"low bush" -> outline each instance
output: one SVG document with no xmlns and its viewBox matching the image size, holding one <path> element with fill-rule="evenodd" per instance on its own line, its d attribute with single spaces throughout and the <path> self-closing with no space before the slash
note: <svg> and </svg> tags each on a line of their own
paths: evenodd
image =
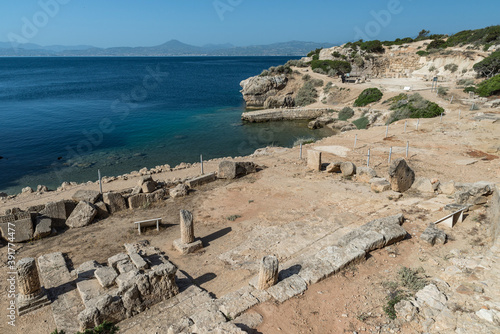
<svg viewBox="0 0 500 334">
<path fill-rule="evenodd" d="M 302 68 L 307 67 L 308 67 L 308 64 L 307 64 L 301 60 L 297 60 L 299 59 L 295 60 L 290 60 L 284 65 L 289 67 L 291 66 L 300 67 Z"/>
<path fill-rule="evenodd" d="M 260 76 L 269 76 L 283 74 L 288 74 L 292 73 L 292 70 L 289 65 L 280 65 L 278 66 L 272 66 L 267 70 L 263 70 Z"/>
<path fill-rule="evenodd" d="M 369 123 L 369 121 L 367 117 L 364 116 L 352 122 L 358 129 L 366 129 L 368 127 Z"/>
<path fill-rule="evenodd" d="M 312 83 L 310 82 L 312 81 L 308 81 L 304 83 L 304 84 L 299 90 L 295 98 L 295 105 L 300 106 L 305 106 L 313 103 L 317 101 L 318 94 L 317 93 L 316 89 Z"/>
<path fill-rule="evenodd" d="M 314 60 L 311 62 L 311 66 L 313 70 L 320 68 L 321 69 L 326 73 L 327 73 L 331 70 L 335 71 L 338 74 L 348 73 L 351 72 L 352 68 L 350 63 L 346 61 L 338 60 Z"/>
<path fill-rule="evenodd" d="M 439 96 L 443 97 L 447 95 L 448 93 L 449 88 L 445 87 L 438 87 L 438 92 L 437 90 L 438 96 Z"/>
<path fill-rule="evenodd" d="M 445 110 L 435 103 L 424 99 L 420 94 L 416 93 L 408 97 L 406 94 L 400 94 L 391 101 L 390 109 L 393 110 L 387 123 L 389 124 L 402 119 L 411 118 L 431 118 L 440 116 Z"/>
<path fill-rule="evenodd" d="M 452 73 L 456 72 L 458 69 L 458 65 L 453 63 L 449 64 L 448 64 L 444 66 L 444 69 L 451 72 Z"/>
<path fill-rule="evenodd" d="M 115 325 L 106 321 L 105 321 L 100 325 L 98 326 L 93 329 L 88 329 L 86 330 L 82 333 L 81 332 L 77 332 L 77 334 L 110 334 L 114 334 L 118 332 L 119 328 Z"/>
<path fill-rule="evenodd" d="M 481 61 L 477 63 L 472 68 L 477 72 L 479 76 L 486 77 L 491 77 L 495 75 L 500 73 L 500 50 L 497 50 Z"/>
<path fill-rule="evenodd" d="M 436 39 L 427 45 L 427 50 L 434 49 L 445 49 L 447 46 L 447 42 L 441 39 Z"/>
<path fill-rule="evenodd" d="M 358 97 L 354 103 L 354 106 L 358 107 L 362 107 L 374 102 L 378 101 L 382 98 L 383 94 L 378 88 L 368 88 L 363 91 Z"/>
<path fill-rule="evenodd" d="M 462 78 L 464 79 L 460 79 L 455 83 L 459 86 L 470 86 L 474 84 L 474 80 L 472 79 L 468 79 Z"/>
<path fill-rule="evenodd" d="M 338 119 L 341 120 L 345 121 L 349 119 L 354 116 L 354 112 L 355 113 L 353 109 L 349 107 L 344 107 L 338 114 Z"/>
<path fill-rule="evenodd" d="M 316 87 L 322 87 L 324 85 L 324 81 L 320 79 L 311 79 L 311 83 Z"/>
<path fill-rule="evenodd" d="M 482 97 L 487 97 L 500 94 L 500 74 L 497 75 L 480 83 L 475 90 L 477 94 L 478 94 Z"/>
<path fill-rule="evenodd" d="M 430 53 L 426 51 L 420 50 L 421 51 L 417 51 L 416 54 L 422 57 L 427 56 L 430 54 Z"/>
</svg>

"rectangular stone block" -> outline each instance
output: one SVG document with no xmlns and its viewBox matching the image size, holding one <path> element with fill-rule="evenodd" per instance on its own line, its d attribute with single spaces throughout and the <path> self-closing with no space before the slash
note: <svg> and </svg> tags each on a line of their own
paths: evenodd
<svg viewBox="0 0 500 334">
<path fill-rule="evenodd" d="M 296 274 L 279 282 L 275 285 L 266 290 L 274 299 L 280 303 L 282 303 L 287 300 L 306 291 L 307 289 L 307 285 L 305 281 L 299 276 Z"/>
<path fill-rule="evenodd" d="M 236 291 L 222 297 L 217 300 L 221 303 L 219 309 L 226 317 L 230 319 L 234 319 L 247 310 L 259 303 L 259 300 L 250 293 L 255 289 L 249 286 L 246 286 Z"/>
<path fill-rule="evenodd" d="M 201 240 L 197 240 L 192 243 L 187 244 L 183 243 L 182 243 L 181 239 L 175 239 L 173 243 L 174 248 L 182 254 L 184 255 L 189 254 L 198 250 L 204 247 Z"/>
<path fill-rule="evenodd" d="M 147 194 L 139 193 L 141 194 L 134 195 L 129 197 L 128 200 L 129 208 L 132 209 L 144 208 L 148 203 L 150 203 L 149 199 L 148 194 Z"/>
<path fill-rule="evenodd" d="M 117 263 L 121 261 L 127 261 L 129 260 L 129 256 L 125 253 L 119 253 L 109 258 L 108 259 L 108 266 L 113 267 L 111 268 L 116 268 Z"/>
<path fill-rule="evenodd" d="M 366 229 L 362 227 L 348 233 L 341 238 L 338 243 L 339 246 L 344 247 L 350 244 L 351 245 L 365 252 L 369 252 L 373 250 L 381 248 L 384 246 L 385 242 L 383 235 L 372 230 Z"/>
<path fill-rule="evenodd" d="M 33 239 L 34 234 L 34 230 L 33 223 L 30 217 L 26 219 L 17 220 L 12 223 L 0 223 L 0 228 L 2 235 L 2 237 L 6 240 L 12 241 L 16 243 L 29 241 Z M 11 240 L 12 235 L 14 240 Z M 8 234 L 14 232 L 14 233 L 10 235 Z"/>
<path fill-rule="evenodd" d="M 73 201 L 59 201 L 57 202 L 51 202 L 47 203 L 44 210 L 40 211 L 40 214 L 52 219 L 53 227 L 58 228 L 65 228 L 66 226 L 65 222 L 72 212 L 76 205 Z"/>
<path fill-rule="evenodd" d="M 322 156 L 321 152 L 312 150 L 308 150 L 307 155 L 307 165 L 308 169 L 316 171 L 321 171 L 321 163 L 322 165 L 321 156 Z"/>
<path fill-rule="evenodd" d="M 194 188 L 201 185 L 215 181 L 217 177 L 215 172 L 199 176 L 186 181 L 186 185 L 190 188 Z"/>
<path fill-rule="evenodd" d="M 108 207 L 108 209 L 109 213 L 113 214 L 120 211 L 125 210 L 127 207 L 126 202 L 121 193 L 108 192 L 103 194 L 103 201 Z"/>
<path fill-rule="evenodd" d="M 111 267 L 103 267 L 96 270 L 95 270 L 94 274 L 97 280 L 101 285 L 103 288 L 107 288 L 111 286 L 115 283 L 115 280 L 118 276 L 116 270 Z"/>
<path fill-rule="evenodd" d="M 129 256 L 132 262 L 139 270 L 146 269 L 149 267 L 148 263 L 137 253 L 129 253 Z"/>
<path fill-rule="evenodd" d="M 77 282 L 77 289 L 81 297 L 84 304 L 86 305 L 93 299 L 103 294 L 104 293 L 104 289 L 102 287 L 96 279 L 90 279 L 88 280 L 84 280 Z"/>
</svg>

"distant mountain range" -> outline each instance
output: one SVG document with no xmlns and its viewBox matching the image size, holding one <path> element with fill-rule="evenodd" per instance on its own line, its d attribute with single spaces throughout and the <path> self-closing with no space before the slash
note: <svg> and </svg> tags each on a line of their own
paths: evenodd
<svg viewBox="0 0 500 334">
<path fill-rule="evenodd" d="M 177 40 L 172 40 L 161 45 L 149 47 L 123 47 L 101 48 L 86 45 L 66 46 L 59 45 L 45 46 L 30 43 L 26 44 L 19 44 L 14 48 L 9 42 L 0 42 L 0 56 L 27 56 L 125 56 L 304 56 L 312 50 L 323 47 L 331 47 L 335 45 L 331 43 L 322 43 L 295 41 L 265 45 L 256 45 L 241 47 L 237 47 L 230 44 L 209 44 L 202 46 L 195 46 L 183 43 Z"/>
</svg>

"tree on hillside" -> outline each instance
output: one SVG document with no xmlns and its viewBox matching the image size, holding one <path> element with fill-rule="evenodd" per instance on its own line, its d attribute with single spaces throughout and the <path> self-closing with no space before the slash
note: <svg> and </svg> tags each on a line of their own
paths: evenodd
<svg viewBox="0 0 500 334">
<path fill-rule="evenodd" d="M 500 73 L 500 50 L 499 50 L 492 53 L 491 55 L 479 62 L 474 65 L 473 68 L 478 74 L 480 76 L 490 78 Z"/>
<path fill-rule="evenodd" d="M 430 31 L 428 30 L 422 29 L 424 30 L 420 31 L 416 39 L 417 40 L 422 40 L 427 39 L 428 35 L 429 37 Z"/>
</svg>

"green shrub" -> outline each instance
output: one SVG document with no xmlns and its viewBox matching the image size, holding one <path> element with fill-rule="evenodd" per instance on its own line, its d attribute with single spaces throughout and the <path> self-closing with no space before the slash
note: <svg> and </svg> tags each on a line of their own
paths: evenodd
<svg viewBox="0 0 500 334">
<path fill-rule="evenodd" d="M 442 97 L 446 96 L 448 93 L 449 88 L 445 87 L 438 87 L 438 95 Z"/>
<path fill-rule="evenodd" d="M 307 81 L 311 79 L 311 76 L 308 74 L 306 74 L 301 78 L 305 81 Z"/>
<path fill-rule="evenodd" d="M 62 331 L 58 331 L 56 328 L 51 334 L 65 334 L 65 332 L 61 330 Z"/>
<path fill-rule="evenodd" d="M 435 103 L 429 101 L 424 99 L 420 94 L 416 93 L 408 97 L 406 94 L 401 94 L 397 96 L 397 98 L 392 101 L 390 108 L 393 112 L 391 114 L 387 123 L 388 124 L 392 123 L 399 120 L 409 118 L 430 118 L 440 116 L 445 110 Z"/>
<path fill-rule="evenodd" d="M 369 123 L 369 121 L 367 117 L 364 116 L 352 122 L 358 129 L 366 129 L 368 127 Z"/>
<path fill-rule="evenodd" d="M 476 93 L 480 95 L 482 97 L 487 97 L 500 94 L 500 74 L 497 75 L 484 81 L 479 84 L 478 85 L 476 89 Z"/>
<path fill-rule="evenodd" d="M 307 54 L 307 57 L 312 57 L 316 56 L 320 57 L 319 56 L 320 51 L 324 48 L 318 48 L 312 51 Z"/>
<path fill-rule="evenodd" d="M 324 81 L 320 79 L 312 79 L 311 82 L 315 87 L 322 87 L 324 85 Z"/>
<path fill-rule="evenodd" d="M 295 98 L 295 104 L 298 106 L 305 106 L 313 103 L 317 101 L 317 100 L 318 95 L 316 89 L 312 83 L 310 82 L 312 81 L 308 81 L 304 83 L 304 84 L 299 90 Z"/>
<path fill-rule="evenodd" d="M 466 93 L 468 93 L 472 92 L 476 93 L 476 87 L 472 86 L 468 86 L 466 87 L 465 87 L 463 91 Z"/>
<path fill-rule="evenodd" d="M 447 42 L 441 39 L 436 39 L 427 45 L 427 50 L 434 49 L 445 49 L 447 46 Z"/>
<path fill-rule="evenodd" d="M 417 51 L 416 54 L 422 57 L 427 56 L 430 54 L 430 53 L 426 51 L 420 50 L 421 51 Z"/>
<path fill-rule="evenodd" d="M 359 47 L 360 49 L 370 53 L 384 53 L 385 51 L 381 41 L 377 40 L 368 41 L 364 42 L 363 40 L 358 40 L 360 41 L 346 43 L 343 48 L 349 48 L 356 49 Z"/>
<path fill-rule="evenodd" d="M 331 61 L 333 60 L 314 60 L 311 62 L 311 66 L 313 70 L 320 68 L 321 69 L 327 74 L 330 70 L 334 70 L 337 74 L 349 73 L 352 69 L 350 62 L 338 60 Z"/>
<path fill-rule="evenodd" d="M 474 80 L 472 79 L 468 79 L 462 78 L 464 79 L 460 79 L 455 83 L 459 86 L 470 86 L 474 84 Z"/>
<path fill-rule="evenodd" d="M 486 58 L 479 62 L 474 65 L 473 68 L 480 76 L 485 77 L 491 77 L 495 75 L 500 73 L 500 49 L 491 54 Z"/>
<path fill-rule="evenodd" d="M 332 51 L 332 56 L 336 58 L 340 58 L 342 55 L 339 53 L 341 52 L 335 51 L 333 53 Z"/>
<path fill-rule="evenodd" d="M 344 107 L 338 114 L 338 119 L 341 120 L 345 121 L 349 119 L 354 116 L 354 112 L 355 113 L 353 109 L 349 107 Z"/>
<path fill-rule="evenodd" d="M 288 74 L 292 73 L 292 70 L 289 65 L 280 65 L 278 66 L 272 66 L 267 70 L 263 70 L 260 76 L 267 76 L 283 74 Z"/>
<path fill-rule="evenodd" d="M 362 57 L 358 55 L 354 59 L 354 64 L 359 67 L 363 67 L 365 63 L 363 57 Z"/>
<path fill-rule="evenodd" d="M 228 220 L 234 222 L 236 219 L 241 218 L 241 215 L 230 215 L 232 216 L 228 216 L 227 219 Z"/>
<path fill-rule="evenodd" d="M 354 103 L 354 106 L 358 107 L 362 107 L 367 105 L 370 103 L 378 101 L 382 98 L 383 94 L 378 88 L 368 88 L 363 91 L 358 97 Z"/>
<path fill-rule="evenodd" d="M 398 272 L 399 280 L 402 286 L 414 292 L 416 292 L 424 288 L 427 283 L 425 279 L 419 275 L 423 273 L 423 268 L 415 269 L 408 268 L 403 266 Z"/>
<path fill-rule="evenodd" d="M 395 305 L 404 299 L 406 299 L 406 297 L 403 293 L 399 291 L 394 291 L 396 292 L 391 292 L 387 298 L 387 302 L 385 306 L 384 307 L 384 311 L 389 318 L 393 320 L 397 317 L 395 309 Z"/>
<path fill-rule="evenodd" d="M 458 65 L 453 63 L 449 64 L 448 64 L 444 66 L 444 69 L 451 72 L 452 73 L 456 72 L 458 69 Z"/>
<path fill-rule="evenodd" d="M 327 73 L 326 71 L 321 68 L 317 68 L 313 69 L 313 72 L 316 73 L 326 75 Z"/>
<path fill-rule="evenodd" d="M 284 65 L 289 67 L 291 66 L 300 67 L 302 68 L 307 67 L 309 65 L 302 61 L 297 59 L 298 60 L 290 60 Z"/>
<path fill-rule="evenodd" d="M 448 38 L 447 43 L 450 46 L 469 44 L 479 45 L 488 44 L 492 45 L 500 43 L 500 26 L 498 25 L 475 30 L 467 30 L 459 32 L 453 35 Z"/>
<path fill-rule="evenodd" d="M 432 72 L 436 71 L 438 69 L 433 65 L 432 64 L 429 68 L 429 71 Z"/>
<path fill-rule="evenodd" d="M 313 143 L 317 140 L 316 139 L 312 137 L 299 137 L 294 141 L 293 146 L 299 146 L 300 144 L 304 145 L 308 144 Z"/>
<path fill-rule="evenodd" d="M 88 329 L 83 332 L 84 333 L 78 332 L 76 333 L 79 334 L 116 334 L 119 329 L 118 327 L 113 324 L 106 321 L 105 321 L 100 325 L 98 326 L 93 329 Z"/>
</svg>

